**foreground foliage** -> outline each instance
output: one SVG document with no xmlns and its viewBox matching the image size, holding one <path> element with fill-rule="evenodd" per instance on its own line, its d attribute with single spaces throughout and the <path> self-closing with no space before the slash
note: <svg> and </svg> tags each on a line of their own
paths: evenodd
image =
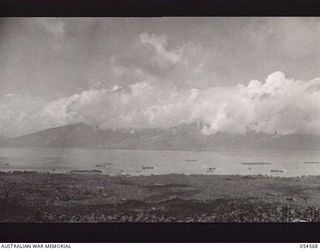
<svg viewBox="0 0 320 250">
<path fill-rule="evenodd" d="M 69 223 L 90 222 L 207 222 L 309 222 L 320 221 L 319 203 L 320 177 L 288 178 L 257 176 L 193 176 L 177 175 L 133 177 L 78 174 L 48 174 L 31 172 L 17 172 L 13 173 L 0 173 L 0 222 L 65 222 Z"/>
</svg>

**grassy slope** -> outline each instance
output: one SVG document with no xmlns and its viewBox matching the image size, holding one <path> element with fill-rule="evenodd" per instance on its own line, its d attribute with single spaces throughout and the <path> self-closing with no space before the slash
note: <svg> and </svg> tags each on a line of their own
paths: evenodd
<svg viewBox="0 0 320 250">
<path fill-rule="evenodd" d="M 225 176 L 175 175 L 128 177 L 114 177 L 102 175 L 59 174 L 22 173 L 8 174 L 0 173 L 0 222 L 159 222 L 191 222 L 195 221 L 206 222 L 256 222 L 264 221 L 279 222 L 303 220 L 308 221 L 320 221 L 320 214 L 317 208 L 320 208 L 320 177 L 284 178 L 257 176 Z"/>
</svg>

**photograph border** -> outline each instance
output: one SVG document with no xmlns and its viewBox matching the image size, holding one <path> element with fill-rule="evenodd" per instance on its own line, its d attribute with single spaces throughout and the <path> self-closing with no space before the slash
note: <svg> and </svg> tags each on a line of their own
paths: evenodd
<svg viewBox="0 0 320 250">
<path fill-rule="evenodd" d="M 101 243 L 114 242 L 132 243 L 139 242 L 214 242 L 218 243 L 237 242 L 258 242 L 262 243 L 269 242 L 319 242 L 319 237 L 320 223 L 143 223 L 69 224 L 19 224 L 11 223 L 9 224 L 0 224 L 0 242 L 55 242 L 90 243 L 97 242 Z M 0 16 L 5 17 L 142 17 L 199 16 L 319 16 L 320 8 L 320 1 L 314 0 L 46 0 L 0 0 Z"/>
</svg>

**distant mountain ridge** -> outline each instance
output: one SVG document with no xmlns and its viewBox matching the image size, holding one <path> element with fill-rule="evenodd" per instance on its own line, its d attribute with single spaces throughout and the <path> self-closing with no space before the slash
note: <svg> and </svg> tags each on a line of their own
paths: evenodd
<svg viewBox="0 0 320 250">
<path fill-rule="evenodd" d="M 275 150 L 320 150 L 320 136 L 296 134 L 287 135 L 256 133 L 251 132 L 244 134 L 218 133 L 205 136 L 200 133 L 200 127 L 195 124 L 184 125 L 168 129 L 163 129 L 159 128 L 153 129 L 140 129 L 136 130 L 130 129 L 110 129 L 102 130 L 82 123 L 53 128 L 14 138 L 0 138 L 0 147 L 51 147 L 90 148 L 127 149 L 136 149 L 187 150 L 205 150 L 209 151 L 220 150 L 268 149 Z"/>
</svg>

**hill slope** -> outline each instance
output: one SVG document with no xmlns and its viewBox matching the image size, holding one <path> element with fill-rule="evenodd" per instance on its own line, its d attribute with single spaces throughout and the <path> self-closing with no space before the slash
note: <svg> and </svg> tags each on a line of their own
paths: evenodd
<svg viewBox="0 0 320 250">
<path fill-rule="evenodd" d="M 133 149 L 154 149 L 177 150 L 232 150 L 255 149 L 290 150 L 320 150 L 320 136 L 295 134 L 289 135 L 280 135 L 257 133 L 247 133 L 242 135 L 238 134 L 218 133 L 213 135 L 205 136 L 200 133 L 200 129 L 196 124 L 182 126 L 169 129 L 142 129 L 138 130 L 126 129 L 109 129 L 103 130 L 94 128 L 84 124 L 75 124 L 61 127 L 48 129 L 27 135 L 0 141 L 0 146 L 19 147 L 71 147 L 94 148 Z"/>
</svg>

